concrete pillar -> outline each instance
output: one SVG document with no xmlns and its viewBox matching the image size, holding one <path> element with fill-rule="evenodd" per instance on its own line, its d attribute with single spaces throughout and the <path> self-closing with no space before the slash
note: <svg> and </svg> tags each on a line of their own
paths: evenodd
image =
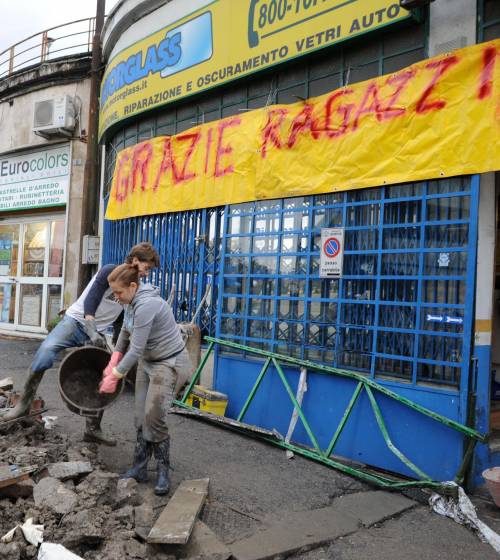
<svg viewBox="0 0 500 560">
<path fill-rule="evenodd" d="M 495 270 L 496 217 L 495 173 L 486 173 L 481 176 L 479 210 L 477 262 L 476 309 L 476 326 L 475 341 L 476 345 L 491 345 L 492 339 L 493 297 L 494 292 Z"/>
<path fill-rule="evenodd" d="M 498 343 L 495 325 L 500 326 L 500 322 L 497 317 L 496 303 L 494 298 L 495 278 L 496 219 L 496 202 L 495 173 L 486 173 L 481 176 L 479 210 L 476 297 L 474 352 L 476 363 L 477 382 L 475 389 L 476 398 L 475 407 L 475 428 L 482 433 L 489 432 L 491 366 L 492 360 L 492 347 L 495 354 L 495 347 Z M 473 489 L 481 486 L 484 482 L 481 476 L 481 472 L 492 464 L 493 457 L 487 444 L 478 444 L 475 450 L 471 475 L 469 481 L 469 487 Z"/>
<path fill-rule="evenodd" d="M 78 272 L 80 257 L 81 235 L 82 230 L 81 223 L 82 194 L 83 182 L 84 164 L 86 156 L 86 144 L 79 141 L 73 141 L 71 146 L 72 150 L 72 160 L 70 181 L 71 185 L 68 198 L 67 221 L 67 233 L 64 288 L 63 301 L 63 308 L 67 308 L 77 299 L 78 285 Z"/>
<path fill-rule="evenodd" d="M 477 4 L 475 0 L 437 0 L 430 5 L 429 40 L 428 45 L 429 57 L 445 52 L 461 48 L 476 43 L 477 11 Z"/>
</svg>

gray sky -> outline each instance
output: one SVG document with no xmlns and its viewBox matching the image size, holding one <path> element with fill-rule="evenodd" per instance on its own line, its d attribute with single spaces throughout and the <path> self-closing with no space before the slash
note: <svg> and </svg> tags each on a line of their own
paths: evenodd
<svg viewBox="0 0 500 560">
<path fill-rule="evenodd" d="M 28 36 L 57 25 L 83 18 L 94 16 L 96 11 L 96 0 L 0 0 L 0 52 Z M 108 13 L 118 0 L 106 0 L 106 10 Z"/>
</svg>

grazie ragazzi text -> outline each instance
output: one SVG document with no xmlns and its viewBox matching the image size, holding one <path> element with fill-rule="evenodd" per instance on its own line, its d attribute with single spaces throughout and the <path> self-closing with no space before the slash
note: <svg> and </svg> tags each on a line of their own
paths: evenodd
<svg viewBox="0 0 500 560">
<path fill-rule="evenodd" d="M 269 107 L 196 127 L 176 136 L 154 138 L 122 151 L 117 157 L 112 195 L 119 204 L 136 191 L 152 191 L 193 181 L 201 176 L 215 180 L 236 172 L 237 150 L 248 151 L 254 159 L 267 160 L 274 151 L 293 150 L 302 139 L 331 142 L 333 150 L 336 141 L 353 134 L 361 134 L 364 126 L 384 126 L 396 119 L 419 118 L 447 109 L 450 91 L 446 83 L 447 76 L 460 67 L 462 50 L 418 63 L 394 74 L 339 89 L 329 94 L 292 105 Z M 467 102 L 480 103 L 492 98 L 498 61 L 500 54 L 496 41 L 481 46 L 473 90 L 467 92 Z M 252 137 L 245 126 L 248 121 L 257 117 L 259 121 L 257 137 Z M 235 142 L 235 134 L 244 139 Z M 153 149 L 161 142 L 161 149 Z M 500 112 L 497 106 L 497 119 Z"/>
</svg>

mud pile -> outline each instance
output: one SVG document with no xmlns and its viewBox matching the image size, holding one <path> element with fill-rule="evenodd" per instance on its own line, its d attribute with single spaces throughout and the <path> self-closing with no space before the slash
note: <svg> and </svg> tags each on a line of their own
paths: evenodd
<svg viewBox="0 0 500 560">
<path fill-rule="evenodd" d="M 29 518 L 36 524 L 44 525 L 43 539 L 47 542 L 58 543 L 85 559 L 100 560 L 120 559 L 125 560 L 154 558 L 161 560 L 172 560 L 176 557 L 145 544 L 136 534 L 136 526 L 143 528 L 152 524 L 155 513 L 152 506 L 139 494 L 136 481 L 130 480 L 119 480 L 117 474 L 104 470 L 97 461 L 96 448 L 91 444 L 72 441 L 65 435 L 44 428 L 43 423 L 31 420 L 29 424 L 15 423 L 0 429 L 0 465 L 5 469 L 15 465 L 19 468 L 32 467 L 33 471 L 28 479 L 0 489 L 0 537 Z M 0 543 L 0 560 L 21 560 L 37 558 L 37 548 L 26 541 L 19 528 L 11 543 Z"/>
</svg>

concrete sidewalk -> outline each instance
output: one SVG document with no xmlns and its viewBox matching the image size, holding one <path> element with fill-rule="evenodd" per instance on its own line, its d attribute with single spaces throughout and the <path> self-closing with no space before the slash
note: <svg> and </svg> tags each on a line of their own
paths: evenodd
<svg viewBox="0 0 500 560">
<path fill-rule="evenodd" d="M 467 529 L 429 512 L 427 508 L 396 493 L 385 493 L 326 467 L 299 457 L 289 461 L 282 450 L 244 436 L 186 417 L 171 415 L 172 453 L 172 492 L 183 479 L 210 478 L 209 496 L 200 519 L 229 547 L 237 559 L 290 557 L 298 560 L 349 559 L 395 560 L 406 559 L 445 559 L 492 560 L 498 556 L 490 546 L 482 543 Z M 126 391 L 118 402 L 105 414 L 103 425 L 105 430 L 118 438 L 117 448 L 99 448 L 99 459 L 106 468 L 114 472 L 123 472 L 131 461 L 135 439 L 132 392 Z M 12 375 L 16 388 L 21 388 L 32 357 L 39 342 L 28 340 L 8 340 L 0 338 L 0 378 Z M 77 439 L 82 438 L 84 420 L 70 413 L 64 406 L 58 393 L 56 369 L 47 371 L 39 392 L 50 409 L 49 415 L 58 416 L 57 430 Z M 157 515 L 166 502 L 165 498 L 153 497 L 152 482 L 141 486 L 153 502 Z M 486 506 L 495 520 L 499 516 L 493 507 Z"/>
</svg>

